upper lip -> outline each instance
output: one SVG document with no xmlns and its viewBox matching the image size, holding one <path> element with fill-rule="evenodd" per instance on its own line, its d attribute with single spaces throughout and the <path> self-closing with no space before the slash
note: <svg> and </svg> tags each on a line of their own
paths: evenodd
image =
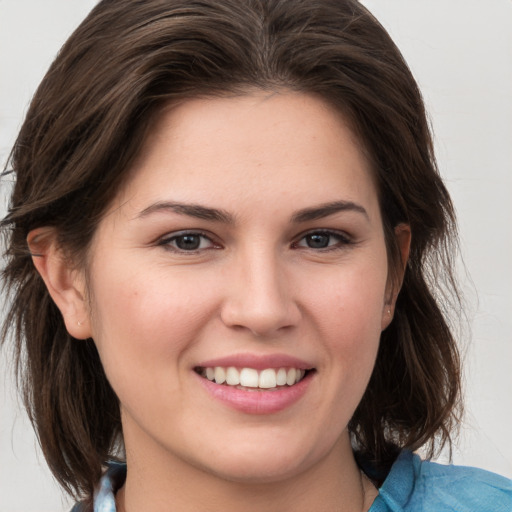
<svg viewBox="0 0 512 512">
<path fill-rule="evenodd" d="M 315 366 L 294 356 L 283 354 L 270 354 L 266 355 L 248 354 L 235 354 L 224 357 L 203 361 L 196 365 L 196 367 L 225 367 L 252 368 L 258 370 L 263 370 L 269 368 L 279 368 L 286 367 L 306 370 L 311 369 Z"/>
</svg>

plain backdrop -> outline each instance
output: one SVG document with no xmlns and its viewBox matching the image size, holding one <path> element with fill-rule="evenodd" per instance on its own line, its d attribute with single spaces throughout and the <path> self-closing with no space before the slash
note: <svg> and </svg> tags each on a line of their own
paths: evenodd
<svg viewBox="0 0 512 512">
<path fill-rule="evenodd" d="M 479 466 L 512 477 L 512 227 L 512 2 L 507 0 L 367 0 L 363 1 L 388 30 L 402 51 L 422 89 L 434 129 L 439 166 L 454 200 L 459 217 L 462 249 L 467 275 L 463 272 L 463 288 L 466 294 L 468 322 L 473 334 L 460 341 L 465 357 L 466 415 L 453 457 L 454 463 Z M 96 2 L 90 0 L 0 0 L 0 161 L 3 166 L 32 94 L 62 43 Z M 12 376 L 3 350 L 0 359 L 0 512 L 56 512 L 69 510 L 70 502 L 65 499 L 49 473 L 25 414 L 17 399 Z M 4 182 L 0 190 L 0 214 L 4 214 L 7 186 Z"/>
</svg>

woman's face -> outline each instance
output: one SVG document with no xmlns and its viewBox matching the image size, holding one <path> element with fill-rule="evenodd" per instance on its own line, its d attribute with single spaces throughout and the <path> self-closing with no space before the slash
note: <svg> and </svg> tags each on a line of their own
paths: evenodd
<svg viewBox="0 0 512 512">
<path fill-rule="evenodd" d="M 266 481 L 288 477 L 349 450 L 347 425 L 365 390 L 373 368 L 381 331 L 389 322 L 388 262 L 376 189 L 366 161 L 342 117 L 321 100 L 311 96 L 285 92 L 281 94 L 256 93 L 241 97 L 191 100 L 162 112 L 135 164 L 130 179 L 101 222 L 92 243 L 89 273 L 90 335 L 94 338 L 111 385 L 119 397 L 128 458 L 146 459 L 150 464 L 181 464 L 236 481 Z"/>
</svg>

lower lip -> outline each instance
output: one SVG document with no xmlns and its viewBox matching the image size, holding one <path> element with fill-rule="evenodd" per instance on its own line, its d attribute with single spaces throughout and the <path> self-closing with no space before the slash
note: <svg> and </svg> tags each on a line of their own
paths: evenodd
<svg viewBox="0 0 512 512">
<path fill-rule="evenodd" d="M 276 413 L 286 409 L 298 401 L 304 396 L 311 381 L 314 372 L 309 372 L 301 381 L 294 385 L 271 391 L 262 390 L 248 391 L 225 385 L 220 385 L 196 374 L 195 374 L 209 394 L 219 401 L 236 410 L 249 414 L 257 414 L 262 415 Z"/>
</svg>

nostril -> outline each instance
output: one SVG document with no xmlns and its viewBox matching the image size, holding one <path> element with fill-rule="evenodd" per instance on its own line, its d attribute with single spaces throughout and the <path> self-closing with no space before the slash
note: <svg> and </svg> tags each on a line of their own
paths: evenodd
<svg viewBox="0 0 512 512">
<path fill-rule="evenodd" d="M 233 307 L 227 307 L 221 314 L 221 319 L 226 326 L 239 332 L 248 331 L 257 337 L 261 337 L 270 336 L 278 332 L 288 331 L 298 324 L 301 314 L 292 307 L 280 308 L 279 307 L 257 308 L 248 305 L 244 307 L 237 308 Z"/>
</svg>

